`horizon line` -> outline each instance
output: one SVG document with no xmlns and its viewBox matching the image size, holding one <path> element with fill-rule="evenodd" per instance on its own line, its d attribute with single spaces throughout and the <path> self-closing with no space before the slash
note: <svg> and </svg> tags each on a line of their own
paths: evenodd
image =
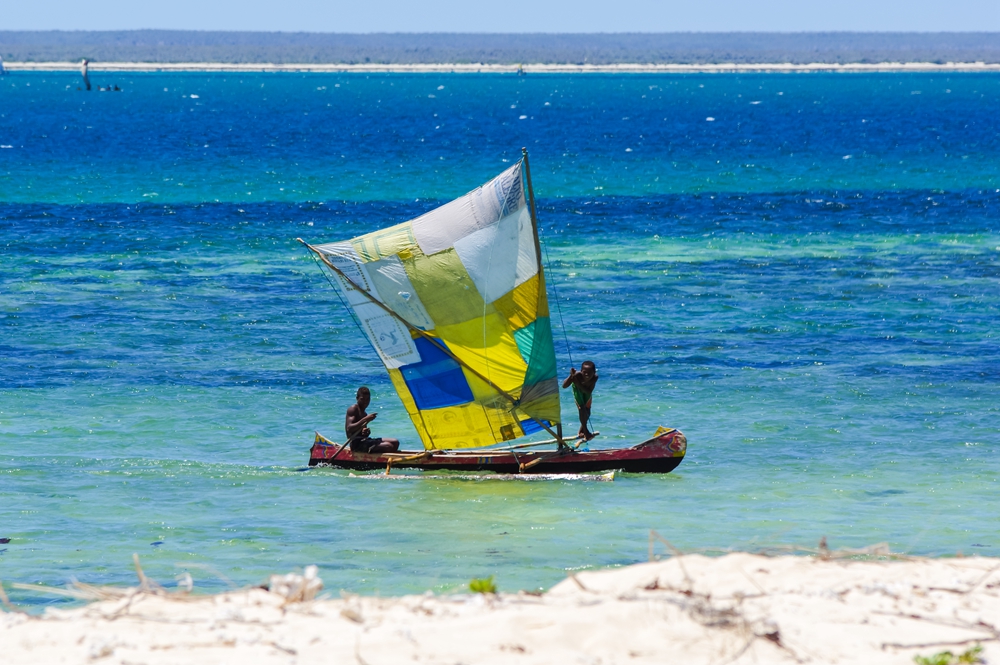
<svg viewBox="0 0 1000 665">
<path fill-rule="evenodd" d="M 693 34 L 710 35 L 794 34 L 864 34 L 869 35 L 888 34 L 937 35 L 951 34 L 960 35 L 966 34 L 993 35 L 1000 36 L 1000 30 L 797 30 L 691 30 L 657 31 L 630 30 L 624 31 L 592 31 L 588 32 L 566 31 L 521 31 L 517 32 L 501 31 L 329 31 L 303 30 L 246 30 L 219 28 L 168 28 L 145 27 L 102 30 L 90 29 L 37 28 L 25 29 L 0 29 L 0 34 L 36 32 L 92 33 L 141 32 L 214 32 L 258 34 L 360 35 L 689 35 Z"/>
</svg>

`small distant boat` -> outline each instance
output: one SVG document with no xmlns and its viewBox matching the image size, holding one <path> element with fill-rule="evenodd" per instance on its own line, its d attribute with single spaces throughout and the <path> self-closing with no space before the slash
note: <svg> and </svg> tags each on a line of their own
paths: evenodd
<svg viewBox="0 0 1000 665">
<path fill-rule="evenodd" d="M 483 471 L 503 473 L 583 473 L 619 469 L 631 472 L 668 473 L 678 466 L 686 453 L 687 440 L 679 430 L 661 427 L 651 437 L 627 448 L 581 450 L 583 441 L 563 438 L 559 384 L 527 151 L 520 161 L 485 185 L 415 219 L 342 242 L 313 245 L 301 240 L 330 272 L 343 300 L 385 367 L 425 450 L 375 454 L 362 454 L 317 433 L 308 463 L 353 469 L 400 468 Z M 542 442 L 515 444 L 511 441 L 545 431 L 552 437 Z M 543 445 L 556 445 L 555 451 L 528 450 Z"/>
</svg>

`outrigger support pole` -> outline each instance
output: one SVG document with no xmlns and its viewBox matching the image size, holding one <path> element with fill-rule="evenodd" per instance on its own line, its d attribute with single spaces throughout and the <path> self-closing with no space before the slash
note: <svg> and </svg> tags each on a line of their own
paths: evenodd
<svg viewBox="0 0 1000 665">
<path fill-rule="evenodd" d="M 459 358 L 437 338 L 415 326 L 388 307 L 356 283 L 342 271 L 333 264 L 325 255 L 316 248 L 300 238 L 295 238 L 318 256 L 323 263 L 371 302 L 402 323 L 411 331 L 425 338 L 453 360 L 487 384 L 510 402 L 513 408 L 525 414 L 551 435 L 559 440 L 561 449 L 564 445 L 561 435 L 558 434 L 542 421 L 521 410 L 517 400 L 486 377 Z"/>
</svg>

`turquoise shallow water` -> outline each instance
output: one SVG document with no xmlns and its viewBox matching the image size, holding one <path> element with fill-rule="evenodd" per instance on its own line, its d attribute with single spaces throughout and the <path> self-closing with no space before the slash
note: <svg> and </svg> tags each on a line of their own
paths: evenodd
<svg viewBox="0 0 1000 665">
<path fill-rule="evenodd" d="M 118 74 L 124 93 L 77 92 L 74 76 L 38 73 L 0 78 L 0 146 L 0 201 L 0 535 L 0 580 L 28 582 L 132 582 L 131 554 L 138 552 L 149 575 L 166 583 L 187 570 L 203 590 L 259 582 L 268 574 L 317 563 L 329 588 L 383 594 L 460 589 L 470 578 L 493 574 L 502 589 L 549 587 L 570 569 L 644 561 L 651 527 L 683 549 L 743 549 L 790 543 L 856 547 L 886 540 L 894 550 L 931 555 L 1000 553 L 997 495 L 1000 274 L 1000 80 L 995 75 L 535 77 Z M 357 384 L 372 385 L 379 433 L 416 438 L 376 359 L 310 258 L 293 239 L 336 240 L 401 221 L 476 186 L 517 157 L 522 143 L 530 148 L 551 281 L 564 324 L 556 332 L 560 366 L 592 357 L 601 373 L 593 418 L 606 446 L 633 440 L 662 424 L 682 428 L 690 440 L 689 458 L 670 476 L 621 475 L 612 483 L 572 481 L 503 482 L 446 477 L 382 480 L 305 467 L 313 429 L 336 435 Z M 55 600 L 18 591 L 12 597 L 37 607 Z"/>
</svg>

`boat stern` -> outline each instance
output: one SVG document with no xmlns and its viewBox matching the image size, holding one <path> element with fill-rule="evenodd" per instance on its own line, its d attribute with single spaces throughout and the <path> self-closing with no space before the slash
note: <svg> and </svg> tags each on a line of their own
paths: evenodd
<svg viewBox="0 0 1000 665">
<path fill-rule="evenodd" d="M 325 463 L 330 459 L 335 456 L 340 448 L 340 446 L 326 438 L 318 432 L 316 432 L 313 446 L 310 450 L 310 455 L 309 466 L 314 466 Z"/>
</svg>

